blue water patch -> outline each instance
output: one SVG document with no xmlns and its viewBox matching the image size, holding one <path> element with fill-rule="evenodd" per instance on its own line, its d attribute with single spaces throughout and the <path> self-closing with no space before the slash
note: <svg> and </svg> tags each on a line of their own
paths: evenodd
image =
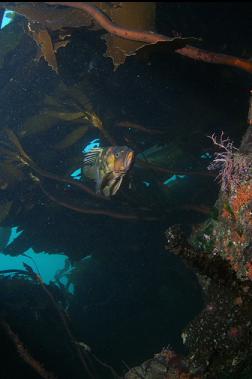
<svg viewBox="0 0 252 379">
<path fill-rule="evenodd" d="M 62 274 L 61 275 L 59 279 L 60 283 L 66 287 L 67 287 L 68 291 L 69 292 L 73 294 L 74 294 L 75 287 L 73 283 L 69 284 L 69 280 L 68 276 L 70 275 L 71 277 L 71 273 L 75 271 L 73 270 L 76 270 L 76 266 L 74 265 L 72 266 Z M 91 259 L 92 257 L 92 255 L 89 255 L 81 259 L 78 263 L 78 265 L 80 265 L 85 262 Z"/>
<path fill-rule="evenodd" d="M 86 153 L 93 149 L 93 148 L 100 147 L 100 140 L 98 139 L 96 139 L 92 141 L 87 145 L 83 148 L 82 152 Z"/>
<path fill-rule="evenodd" d="M 10 269 L 24 269 L 23 263 L 25 263 L 32 267 L 33 270 L 40 275 L 44 282 L 47 284 L 55 280 L 55 276 L 59 270 L 63 269 L 68 258 L 68 257 L 62 254 L 49 254 L 45 252 L 35 253 L 32 248 L 25 251 L 25 256 L 21 255 L 14 257 L 10 256 L 0 253 L 1 270 Z M 100 139 L 94 139 L 88 144 L 83 148 L 82 152 L 86 153 L 96 147 L 100 146 Z M 179 179 L 183 179 L 188 176 L 182 175 L 173 175 L 173 176 L 164 181 L 164 185 L 169 185 Z M 12 232 L 10 237 L 9 244 L 15 240 L 22 232 L 16 228 L 12 228 Z M 81 169 L 79 168 L 70 175 L 76 180 L 80 180 L 81 176 Z M 63 276 L 60 281 L 63 285 L 67 285 L 67 277 Z M 74 293 L 74 286 L 71 284 L 68 288 L 69 292 Z M 211 157 L 211 154 L 206 153 L 201 157 L 206 159 Z M 147 181 L 143 181 L 144 185 L 148 187 L 152 184 Z M 84 259 L 90 259 L 90 256 L 89 256 Z M 71 268 L 68 270 L 71 271 Z"/>
<path fill-rule="evenodd" d="M 44 282 L 48 284 L 51 281 L 53 281 L 58 270 L 63 269 L 67 257 L 62 254 L 49 254 L 45 252 L 35 253 L 31 248 L 24 252 L 26 256 L 20 255 L 15 257 L 6 255 L 0 252 L 0 263 L 1 270 L 10 269 L 24 269 L 23 263 L 25 263 L 32 267 L 35 272 L 40 275 Z M 8 245 L 16 239 L 23 231 L 17 231 L 17 228 L 12 228 L 12 230 Z"/>
<path fill-rule="evenodd" d="M 200 158 L 205 159 L 211 159 L 212 157 L 212 155 L 210 153 L 206 152 L 207 153 L 203 153 L 200 157 Z"/>
<path fill-rule="evenodd" d="M 70 175 L 75 179 L 78 180 L 82 179 L 81 178 L 81 169 L 80 168 L 76 170 Z"/>
<path fill-rule="evenodd" d="M 0 29 L 2 29 L 12 21 L 12 17 L 10 16 L 14 15 L 15 12 L 9 10 L 5 10 L 1 25 L 1 28 Z"/>
<path fill-rule="evenodd" d="M 169 178 L 165 181 L 163 183 L 164 185 L 168 185 L 177 180 L 178 179 L 182 179 L 187 177 L 184 175 L 173 175 L 173 176 Z"/>
</svg>

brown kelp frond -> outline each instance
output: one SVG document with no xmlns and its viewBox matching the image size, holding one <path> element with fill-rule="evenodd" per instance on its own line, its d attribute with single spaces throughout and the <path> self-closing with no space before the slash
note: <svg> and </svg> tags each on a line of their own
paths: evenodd
<svg viewBox="0 0 252 379">
<path fill-rule="evenodd" d="M 81 140 L 84 135 L 93 127 L 99 130 L 102 136 L 112 145 L 116 144 L 114 137 L 106 129 L 103 121 L 95 109 L 89 97 L 86 93 L 89 92 L 90 84 L 87 80 L 83 80 L 77 85 L 67 87 L 61 80 L 52 94 L 44 97 L 39 113 L 28 117 L 18 131 L 18 135 L 23 138 L 29 138 L 36 134 L 44 134 L 50 130 L 55 129 L 60 123 L 62 132 L 66 131 L 61 141 L 57 141 L 54 147 L 57 149 L 62 149 L 61 145 L 68 147 Z"/>
<path fill-rule="evenodd" d="M 122 2 L 120 7 L 105 7 L 103 2 L 102 8 L 103 12 L 111 19 L 114 24 L 138 30 L 154 30 L 155 26 L 156 8 L 155 2 Z M 142 49 L 146 46 L 145 42 L 139 41 L 134 41 L 122 38 L 113 34 L 109 33 L 101 37 L 105 40 L 107 48 L 105 56 L 112 59 L 115 71 L 119 65 L 123 64 L 128 56 L 135 55 L 137 51 Z M 99 2 L 94 5 L 99 6 Z"/>
<path fill-rule="evenodd" d="M 133 129 L 135 129 L 141 131 L 141 132 L 153 135 L 158 134 L 166 134 L 167 132 L 162 130 L 154 129 L 147 128 L 143 126 L 132 122 L 126 121 L 121 121 L 117 123 L 116 126 L 124 128 Z"/>
<path fill-rule="evenodd" d="M 161 41 L 170 42 L 175 42 L 181 41 L 182 45 L 187 43 L 191 39 L 197 40 L 197 38 L 193 38 L 169 37 L 149 31 L 141 30 L 134 30 L 126 28 L 127 27 L 118 26 L 111 21 L 107 15 L 103 12 L 96 6 L 90 3 L 84 2 L 46 2 L 46 4 L 53 5 L 61 5 L 75 8 L 80 9 L 87 13 L 103 28 L 110 33 L 119 37 L 130 40 L 139 42 L 143 42 L 149 44 L 155 44 Z M 115 9 L 120 12 L 123 7 L 119 7 Z M 152 6 L 152 2 L 150 5 Z"/>
<path fill-rule="evenodd" d="M 94 22 L 90 16 L 77 9 L 68 9 L 62 10 L 50 8 L 42 2 L 34 3 L 36 2 L 2 2 L 1 6 L 13 11 L 24 16 L 28 22 L 26 29 L 27 32 L 36 43 L 38 51 L 37 56 L 38 61 L 42 56 L 50 67 L 58 74 L 58 67 L 56 55 L 58 49 L 67 46 L 70 41 L 71 33 L 68 28 L 72 28 L 71 29 L 85 26 L 89 28 L 94 28 Z"/>
<path fill-rule="evenodd" d="M 108 16 L 101 12 L 99 8 L 92 4 L 83 2 L 47 2 L 47 4 L 54 5 L 61 5 L 80 9 L 91 16 L 99 25 L 111 34 L 124 39 L 143 42 L 149 44 L 156 44 L 160 42 L 166 42 L 174 46 L 175 52 L 179 54 L 195 60 L 197 60 L 209 63 L 226 65 L 236 67 L 246 71 L 252 74 L 252 63 L 251 61 L 232 56 L 211 52 L 188 45 L 188 43 L 192 42 L 192 38 L 181 38 L 177 37 L 173 38 L 144 30 L 134 30 L 129 27 L 121 25 L 116 25 Z"/>
<path fill-rule="evenodd" d="M 104 125 L 102 121 L 99 117 L 95 112 L 84 112 L 84 118 L 86 118 L 92 125 L 93 126 L 98 129 L 106 140 L 112 145 L 116 145 L 116 141 L 104 127 Z"/>
<path fill-rule="evenodd" d="M 16 148 L 18 152 L 19 152 L 21 157 L 23 158 L 25 162 L 29 163 L 33 163 L 32 159 L 29 156 L 24 150 L 19 140 L 15 134 L 11 129 L 5 128 L 4 130 L 9 139 L 13 144 Z"/>
<path fill-rule="evenodd" d="M 195 38 L 169 37 L 163 36 L 152 32 L 155 26 L 156 6 L 155 2 L 122 2 L 119 7 L 112 3 L 102 2 L 94 2 L 93 4 L 85 2 L 73 2 L 45 3 L 41 2 L 35 3 L 4 3 L 3 1 L 2 6 L 8 6 L 8 9 L 12 10 L 24 16 L 28 21 L 27 32 L 34 39 L 38 46 L 39 53 L 39 57 L 43 56 L 49 65 L 55 72 L 59 72 L 55 53 L 59 47 L 64 47 L 69 43 L 71 35 L 71 29 L 81 27 L 87 27 L 88 29 L 97 30 L 103 28 L 109 33 L 101 37 L 106 40 L 107 50 L 105 56 L 112 58 L 115 70 L 121 64 L 123 64 L 128 56 L 135 55 L 139 50 L 143 50 L 146 46 L 163 41 L 172 49 L 182 47 L 195 40 Z M 66 5 L 72 9 L 53 7 L 47 5 Z M 67 36 L 61 34 L 63 30 L 68 30 Z M 160 36 L 157 41 L 154 36 Z"/>
<path fill-rule="evenodd" d="M 113 62 L 115 71 L 120 64 L 123 64 L 128 56 L 135 55 L 138 51 L 143 50 L 150 45 L 156 44 L 161 42 L 165 42 L 172 49 L 183 47 L 190 42 L 197 40 L 196 38 L 169 37 L 152 32 L 155 26 L 155 12 L 156 4 L 153 2 L 135 2 L 131 3 L 127 2 L 122 2 L 120 7 L 112 7 L 105 3 L 72 2 L 61 2 L 55 3 L 49 2 L 46 4 L 55 5 L 61 5 L 84 10 L 98 25 L 106 30 L 108 34 L 102 37 L 106 41 L 107 49 L 105 56 L 110 57 Z"/>
<path fill-rule="evenodd" d="M 106 56 L 112 58 L 115 69 L 121 64 L 123 64 L 127 56 L 134 55 L 140 50 L 148 49 L 150 45 L 167 44 L 172 50 L 181 55 L 192 59 L 209 63 L 231 66 L 252 73 L 252 61 L 233 56 L 208 51 L 189 45 L 201 39 L 192 37 L 171 37 L 154 32 L 155 14 L 155 3 L 122 2 L 120 7 L 112 6 L 108 3 L 96 2 L 92 3 L 84 2 L 69 2 L 7 3 L 3 2 L 1 7 L 7 7 L 12 10 L 25 16 L 29 22 L 29 26 L 28 30 L 39 46 L 40 52 L 51 67 L 57 72 L 58 70 L 55 53 L 59 47 L 63 47 L 68 44 L 71 33 L 66 36 L 61 35 L 63 29 L 80 27 L 84 26 L 90 29 L 97 30 L 101 28 L 105 29 L 109 33 L 103 38 L 106 40 L 107 48 Z M 58 31 L 58 38 L 53 41 L 50 32 Z M 59 4 L 66 8 L 58 8 Z M 35 25 L 38 30 L 34 30 Z"/>
<path fill-rule="evenodd" d="M 69 323 L 64 311 L 55 299 L 48 287 L 43 280 L 39 275 L 35 273 L 31 267 L 25 263 L 23 263 L 25 270 L 14 269 L 4 270 L 0 270 L 0 275 L 9 274 L 16 274 L 25 276 L 29 277 L 37 282 L 40 286 L 52 305 L 55 310 L 68 337 L 69 342 L 84 370 L 85 374 L 87 374 L 89 378 L 94 379 L 95 377 L 90 367 L 92 362 L 92 355 L 90 349 L 83 349 L 83 345 L 87 346 L 86 344 L 80 345 L 75 338 L 68 323 Z M 46 372 L 39 362 L 35 361 L 31 356 L 24 347 L 18 337 L 11 330 L 8 324 L 4 321 L 0 321 L 0 323 L 8 333 L 11 338 L 15 344 L 19 353 L 25 362 L 29 363 L 37 372 L 42 378 L 47 379 L 56 379 L 52 374 Z"/>
<path fill-rule="evenodd" d="M 38 133 L 44 133 L 55 126 L 59 122 L 63 121 L 70 124 L 74 123 L 79 122 L 83 125 L 84 116 L 83 112 L 74 110 L 70 111 L 63 111 L 64 108 L 62 104 L 60 104 L 61 109 L 57 110 L 53 109 L 48 109 L 44 108 L 40 113 L 30 117 L 26 120 L 22 128 L 19 133 L 23 137 L 31 136 Z M 58 105 L 59 108 L 59 101 L 57 101 Z"/>
<path fill-rule="evenodd" d="M 55 48 L 51 37 L 47 29 L 46 29 L 42 27 L 36 23 L 32 23 L 28 22 L 28 28 L 29 32 L 34 40 L 35 40 L 38 46 L 39 51 L 38 52 L 38 56 L 37 60 L 39 61 L 40 58 L 43 57 L 50 67 L 57 73 L 58 73 L 58 66 L 56 57 L 55 52 L 56 48 Z"/>
<path fill-rule="evenodd" d="M 63 150 L 70 147 L 80 140 L 85 135 L 88 130 L 88 126 L 84 125 L 82 125 L 76 128 L 68 134 L 54 146 L 56 150 Z"/>
<path fill-rule="evenodd" d="M 52 201 L 68 209 L 70 209 L 79 213 L 88 214 L 98 215 L 102 215 L 118 219 L 127 220 L 136 220 L 151 221 L 155 221 L 158 219 L 154 216 L 152 216 L 130 213 L 125 213 L 114 211 L 110 209 L 90 208 L 88 207 L 86 208 L 72 204 L 68 203 L 57 198 L 52 194 L 46 190 L 42 183 L 39 183 L 40 187 L 44 194 Z"/>
<path fill-rule="evenodd" d="M 166 173 L 172 175 L 179 175 L 198 176 L 214 176 L 214 174 L 202 170 L 202 171 L 185 170 L 175 169 L 171 169 L 164 167 L 159 166 L 140 159 L 137 159 L 137 164 L 142 167 L 145 168 L 159 172 Z"/>
<path fill-rule="evenodd" d="M 68 324 L 67 318 L 65 316 L 64 312 L 60 308 L 58 304 L 54 298 L 52 294 L 44 283 L 41 277 L 38 275 L 34 273 L 35 278 L 41 286 L 43 290 L 46 294 L 50 300 L 53 306 L 58 314 L 59 318 L 60 319 L 68 337 L 73 349 L 77 355 L 77 356 L 81 363 L 85 371 L 89 376 L 90 378 L 94 378 L 94 376 L 90 370 L 88 366 L 86 354 L 88 353 L 82 351 L 80 347 L 76 342 L 76 340 L 73 335 Z"/>
<path fill-rule="evenodd" d="M 46 379 L 56 379 L 56 376 L 45 369 L 42 364 L 33 357 L 24 345 L 17 334 L 14 332 L 7 321 L 6 321 L 2 319 L 0 322 L 1 327 L 3 328 L 5 332 L 9 337 L 14 345 L 18 353 L 25 363 L 27 363 L 41 378 Z"/>
<path fill-rule="evenodd" d="M 8 136 L 10 141 L 14 144 L 19 153 L 17 157 L 22 163 L 29 166 L 36 174 L 40 178 L 45 178 L 55 180 L 53 181 L 69 184 L 73 187 L 78 188 L 86 192 L 91 195 L 103 200 L 107 199 L 102 196 L 97 194 L 84 184 L 72 179 L 59 176 L 55 174 L 50 173 L 44 170 L 37 166 L 37 165 L 24 150 L 17 136 L 11 130 L 6 130 Z M 89 214 L 103 215 L 115 218 L 129 220 L 141 220 L 152 221 L 156 220 L 156 217 L 147 215 L 136 214 L 132 213 L 125 213 L 113 211 L 114 210 L 104 209 L 86 208 L 72 204 L 70 204 L 57 198 L 46 190 L 40 180 L 38 178 L 38 183 L 43 193 L 50 199 L 60 205 L 73 210 L 80 213 Z"/>
<path fill-rule="evenodd" d="M 112 366 L 102 361 L 92 352 L 92 358 L 94 358 L 98 363 L 100 365 L 104 367 L 110 371 L 114 379 L 120 379 L 119 375 L 116 372 Z M 78 342 L 79 345 L 85 349 L 90 347 L 88 346 L 87 348 L 87 345 L 82 343 L 83 342 Z"/>
<path fill-rule="evenodd" d="M 51 31 L 56 31 L 69 28 L 90 27 L 93 25 L 93 21 L 89 15 L 77 9 L 65 9 L 62 13 L 62 9 L 52 8 L 51 9 L 43 2 L 1 2 L 1 7 L 4 7 L 26 17 L 30 21 L 42 25 L 46 28 Z"/>
<path fill-rule="evenodd" d="M 47 178 L 56 181 L 61 182 L 72 185 L 72 186 L 77 187 L 88 194 L 96 197 L 101 199 L 105 198 L 97 194 L 91 189 L 87 186 L 75 180 L 57 175 L 46 171 L 37 166 L 37 165 L 24 150 L 18 138 L 13 131 L 7 129 L 5 130 L 10 140 L 15 146 L 17 149 L 19 153 L 19 155 L 17 155 L 17 159 L 19 159 L 21 163 L 22 163 L 29 166 L 35 173 L 41 177 Z"/>
</svg>

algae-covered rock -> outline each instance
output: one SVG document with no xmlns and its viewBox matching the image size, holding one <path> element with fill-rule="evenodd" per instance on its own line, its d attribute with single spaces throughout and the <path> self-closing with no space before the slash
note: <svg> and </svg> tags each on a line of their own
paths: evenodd
<svg viewBox="0 0 252 379">
<path fill-rule="evenodd" d="M 232 167 L 229 173 L 229 177 L 223 177 L 226 172 L 222 172 L 222 186 L 216 208 L 218 215 L 217 219 L 209 219 L 201 226 L 197 232 L 193 234 L 191 240 L 195 248 L 204 250 L 211 254 L 220 255 L 232 268 L 237 274 L 238 278 L 243 280 L 252 279 L 252 180 L 252 158 L 251 154 L 245 155 L 237 152 L 233 158 Z"/>
</svg>

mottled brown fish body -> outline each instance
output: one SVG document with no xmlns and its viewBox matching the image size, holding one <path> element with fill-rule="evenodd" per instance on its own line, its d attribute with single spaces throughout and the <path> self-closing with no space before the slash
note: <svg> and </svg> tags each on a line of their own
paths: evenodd
<svg viewBox="0 0 252 379">
<path fill-rule="evenodd" d="M 95 181 L 96 183 L 96 192 L 108 197 L 115 195 L 119 189 L 121 185 L 123 178 L 131 167 L 133 163 L 134 157 L 134 151 L 126 146 L 111 146 L 104 148 L 95 148 L 86 154 L 84 158 L 82 171 L 83 171 L 84 176 Z"/>
</svg>

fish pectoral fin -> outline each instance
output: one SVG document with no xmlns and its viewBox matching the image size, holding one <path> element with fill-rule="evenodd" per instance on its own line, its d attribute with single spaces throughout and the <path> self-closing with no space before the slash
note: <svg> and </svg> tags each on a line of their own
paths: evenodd
<svg viewBox="0 0 252 379">
<path fill-rule="evenodd" d="M 83 176 L 89 179 L 94 181 L 95 179 L 96 181 L 96 174 L 97 176 L 95 168 L 92 166 L 87 166 L 89 165 L 82 167 L 82 172 Z"/>
<path fill-rule="evenodd" d="M 111 172 L 104 177 L 100 185 L 100 191 L 107 197 L 115 195 L 119 189 L 121 185 L 124 175 L 116 176 L 115 175 L 113 172 Z"/>
<path fill-rule="evenodd" d="M 98 182 L 97 183 L 97 187 L 99 187 L 99 189 L 102 193 L 104 191 L 105 187 L 109 185 L 109 184 L 113 179 L 113 173 L 111 172 L 107 174 Z"/>
<path fill-rule="evenodd" d="M 99 180 L 97 180 L 96 185 L 96 193 L 102 193 L 104 196 L 109 197 L 115 195 L 119 189 L 121 185 L 123 178 L 126 175 L 117 175 L 113 172 L 110 172 L 105 175 Z"/>
<path fill-rule="evenodd" d="M 119 177 L 118 177 L 111 189 L 111 194 L 112 196 L 116 194 L 120 187 L 123 179 L 123 175 Z"/>
<path fill-rule="evenodd" d="M 102 195 L 108 198 L 110 198 L 111 194 L 110 192 L 110 188 L 109 187 L 105 187 L 102 192 Z"/>
</svg>

